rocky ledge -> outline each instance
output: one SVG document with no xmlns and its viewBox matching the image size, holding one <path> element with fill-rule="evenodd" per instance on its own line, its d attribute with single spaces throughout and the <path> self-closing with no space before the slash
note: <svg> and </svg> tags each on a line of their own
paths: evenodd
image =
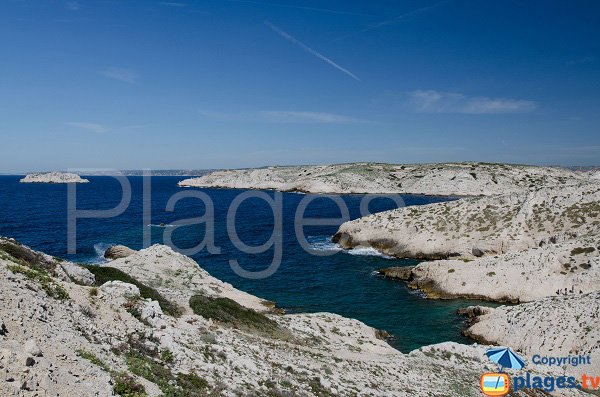
<svg viewBox="0 0 600 397">
<path fill-rule="evenodd" d="M 26 176 L 19 181 L 22 183 L 45 183 L 54 184 L 77 183 L 87 183 L 90 181 L 82 178 L 78 175 L 73 173 L 52 172 L 48 173 L 38 173 L 30 174 Z"/>
<path fill-rule="evenodd" d="M 178 182 L 181 187 L 206 187 L 252 189 L 267 189 L 314 193 L 396 193 L 453 196 L 492 195 L 525 191 L 547 185 L 562 185 L 572 183 L 585 179 L 589 179 L 589 175 L 558 168 L 482 163 L 456 163 L 403 165 L 371 163 L 355 163 L 334 165 L 312 166 L 271 167 L 252 169 L 217 171 L 201 177 L 188 179 Z"/>
</svg>

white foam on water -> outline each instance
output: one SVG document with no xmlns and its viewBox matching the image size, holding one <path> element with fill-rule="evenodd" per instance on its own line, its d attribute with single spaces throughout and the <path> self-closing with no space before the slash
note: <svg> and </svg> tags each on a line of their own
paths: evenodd
<svg viewBox="0 0 600 397">
<path fill-rule="evenodd" d="M 338 245 L 332 242 L 330 236 L 308 236 L 307 239 L 310 245 L 311 249 L 316 251 L 337 252 L 342 251 L 342 248 Z"/>
<path fill-rule="evenodd" d="M 376 256 L 388 259 L 393 259 L 393 258 L 382 253 L 371 247 L 364 247 L 354 248 L 349 250 L 345 250 L 341 248 L 338 244 L 332 242 L 330 236 L 308 236 L 307 240 L 309 243 L 311 248 L 316 251 L 343 252 L 347 254 L 358 256 Z"/>
<path fill-rule="evenodd" d="M 165 224 L 149 224 L 145 226 L 149 227 L 164 228 L 170 227 L 174 227 L 177 225 Z"/>
<path fill-rule="evenodd" d="M 89 263 L 102 263 L 106 262 L 104 255 L 107 249 L 116 244 L 113 244 L 100 242 L 102 243 L 98 243 L 94 244 L 94 249 L 96 253 L 96 257 L 92 258 Z"/>
</svg>

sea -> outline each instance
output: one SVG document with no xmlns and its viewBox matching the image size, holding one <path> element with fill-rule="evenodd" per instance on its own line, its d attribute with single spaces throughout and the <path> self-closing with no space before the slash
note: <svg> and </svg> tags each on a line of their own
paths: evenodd
<svg viewBox="0 0 600 397">
<path fill-rule="evenodd" d="M 457 309 L 470 305 L 487 303 L 470 300 L 429 300 L 400 282 L 383 278 L 376 273 L 379 268 L 415 265 L 417 261 L 391 258 L 370 249 L 342 250 L 330 240 L 338 228 L 342 213 L 339 203 L 327 196 L 292 193 L 260 192 L 233 189 L 181 188 L 176 185 L 183 177 L 155 176 L 145 180 L 140 176 L 128 176 L 124 182 L 111 176 L 89 176 L 90 183 L 76 185 L 71 193 L 71 210 L 77 210 L 80 217 L 76 222 L 74 253 L 68 253 L 69 229 L 68 222 L 69 194 L 68 185 L 36 184 L 20 184 L 20 176 L 0 176 L 0 236 L 11 237 L 34 249 L 75 262 L 93 264 L 102 264 L 104 251 L 111 245 L 120 244 L 139 250 L 148 244 L 168 243 L 175 249 L 185 252 L 206 239 L 208 231 L 214 242 L 214 249 L 206 247 L 190 256 L 205 270 L 239 289 L 274 302 L 288 313 L 329 312 L 356 319 L 390 334 L 389 344 L 404 353 L 420 347 L 445 341 L 473 343 L 461 334 L 466 321 L 456 313 Z M 281 260 L 274 274 L 261 279 L 242 277 L 231 268 L 230 261 L 235 259 L 243 269 L 253 273 L 268 269 L 277 253 L 273 241 L 281 248 Z M 295 220 L 298 209 L 309 197 L 304 213 L 305 218 L 330 220 L 320 225 L 304 226 L 302 230 L 310 249 L 306 250 L 296 237 Z M 118 216 L 85 218 L 85 211 L 111 210 L 121 203 L 123 196 L 122 182 L 131 190 L 131 199 Z M 363 195 L 340 195 L 351 219 L 360 218 Z M 401 195 L 404 205 L 425 205 L 454 199 L 450 197 Z M 381 196 L 370 201 L 368 210 L 373 213 L 397 208 L 398 202 Z M 275 211 L 263 198 L 253 197 L 240 201 L 240 194 L 255 196 L 256 192 L 281 201 L 281 208 Z M 249 246 L 265 246 L 266 251 L 261 253 L 247 253 L 240 250 L 240 242 Z M 182 220 L 202 217 L 203 222 L 181 226 Z M 144 199 L 151 210 L 150 217 L 144 217 Z M 233 227 L 240 241 L 229 238 Z M 231 215 L 233 207 L 237 207 L 233 221 Z"/>
</svg>

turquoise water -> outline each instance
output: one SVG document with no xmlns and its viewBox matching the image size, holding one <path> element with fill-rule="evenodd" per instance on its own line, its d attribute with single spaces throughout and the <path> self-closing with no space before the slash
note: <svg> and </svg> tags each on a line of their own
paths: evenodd
<svg viewBox="0 0 600 397">
<path fill-rule="evenodd" d="M 406 288 L 403 283 L 387 280 L 373 273 L 378 269 L 391 266 L 415 265 L 415 261 L 390 259 L 367 250 L 351 253 L 340 250 L 328 241 L 338 226 L 311 226 L 304 229 L 311 248 L 332 256 L 316 256 L 305 252 L 296 240 L 294 229 L 294 214 L 304 194 L 282 193 L 283 204 L 281 237 L 284 258 L 277 272 L 267 279 L 253 280 L 240 277 L 230 269 L 229 259 L 237 259 L 244 269 L 256 271 L 264 269 L 272 262 L 273 250 L 254 255 L 242 253 L 229 241 L 226 228 L 226 213 L 235 197 L 244 191 L 216 189 L 193 189 L 208 194 L 214 203 L 215 244 L 221 249 L 220 254 L 212 254 L 204 250 L 192 257 L 210 273 L 240 289 L 275 302 L 288 312 L 331 312 L 360 320 L 371 326 L 388 331 L 393 335 L 390 344 L 405 352 L 425 345 L 449 340 L 470 343 L 461 333 L 464 320 L 455 313 L 457 308 L 480 302 L 468 301 L 439 301 L 425 300 L 417 293 Z M 204 215 L 204 205 L 197 199 L 184 199 L 177 204 L 173 212 L 164 210 L 171 195 L 188 190 L 176 187 L 180 177 L 152 177 L 152 218 L 149 226 L 142 220 L 142 177 L 128 177 L 132 187 L 132 200 L 126 211 L 118 217 L 103 219 L 80 219 L 77 224 L 77 254 L 67 255 L 67 189 L 66 185 L 18 184 L 19 177 L 1 176 L 0 183 L 0 235 L 15 238 L 37 250 L 75 261 L 91 263 L 101 261 L 103 251 L 111 244 L 123 244 L 136 249 L 142 248 L 144 231 L 150 231 L 153 243 L 162 243 L 166 228 L 155 226 Z M 236 229 L 242 241 L 250 245 L 260 245 L 268 240 L 273 230 L 274 219 L 271 209 L 260 199 L 251 199 L 241 205 L 238 211 Z M 121 201 L 121 186 L 113 177 L 88 177 L 91 183 L 77 186 L 77 209 L 110 209 Z M 178 248 L 190 248 L 204 239 L 205 225 L 191 225 L 174 230 L 173 241 Z M 306 217 L 334 218 L 341 216 L 338 207 L 329 199 L 319 196 L 307 208 Z M 361 195 L 348 195 L 343 197 L 353 219 L 359 217 Z M 407 205 L 421 205 L 450 199 L 441 197 L 402 196 Z M 372 212 L 387 210 L 396 207 L 390 199 L 376 199 L 369 205 Z"/>
</svg>

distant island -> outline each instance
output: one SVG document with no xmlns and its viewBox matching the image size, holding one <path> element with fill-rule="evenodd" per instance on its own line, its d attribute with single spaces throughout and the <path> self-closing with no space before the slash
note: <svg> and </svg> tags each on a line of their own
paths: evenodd
<svg viewBox="0 0 600 397">
<path fill-rule="evenodd" d="M 79 175 L 72 173 L 52 172 L 47 173 L 36 173 L 30 174 L 26 176 L 19 181 L 22 183 L 46 183 L 53 184 L 76 183 L 89 183 L 89 180 L 81 178 Z"/>
</svg>

